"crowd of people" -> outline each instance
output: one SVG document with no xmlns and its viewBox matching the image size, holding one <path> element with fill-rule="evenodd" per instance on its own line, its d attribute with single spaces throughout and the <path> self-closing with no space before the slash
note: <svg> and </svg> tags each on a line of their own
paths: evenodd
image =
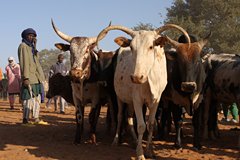
<svg viewBox="0 0 240 160">
<path fill-rule="evenodd" d="M 45 103 L 44 98 L 44 89 L 43 85 L 45 78 L 41 64 L 40 64 L 38 52 L 36 45 L 37 43 L 37 34 L 35 30 L 31 28 L 26 28 L 21 34 L 22 41 L 18 48 L 18 55 L 19 65 L 12 56 L 8 58 L 8 64 L 5 68 L 5 74 L 0 68 L 0 85 L 1 97 L 6 101 L 8 96 L 10 109 L 13 110 L 15 106 L 15 99 L 18 95 L 19 99 L 19 103 L 22 104 L 22 110 L 23 114 L 22 123 L 25 124 L 46 124 L 48 123 L 40 119 L 40 104 Z M 53 76 L 55 74 L 60 73 L 63 75 L 67 75 L 68 73 L 67 67 L 63 63 L 64 58 L 63 54 L 59 54 L 57 63 L 50 68 L 49 77 Z M 56 96 L 58 97 L 54 97 L 54 101 L 55 111 L 57 110 L 57 99 L 60 98 L 60 113 L 64 114 L 65 112 L 64 110 L 66 102 L 62 97 Z M 49 99 L 46 105 L 47 107 L 51 104 L 51 99 Z"/>
</svg>

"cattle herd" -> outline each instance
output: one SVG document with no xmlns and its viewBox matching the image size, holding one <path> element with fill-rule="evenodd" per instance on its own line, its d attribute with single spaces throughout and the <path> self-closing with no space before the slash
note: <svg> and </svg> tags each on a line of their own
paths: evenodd
<svg viewBox="0 0 240 160">
<path fill-rule="evenodd" d="M 63 33 L 52 22 L 53 29 L 60 38 L 67 42 L 67 44 L 58 43 L 54 45 L 61 50 L 66 51 L 70 51 L 71 70 L 69 76 L 63 76 L 58 74 L 49 79 L 49 90 L 47 94 L 48 99 L 59 94 L 76 107 L 76 129 L 75 144 L 80 143 L 83 129 L 84 111 L 84 107 L 87 103 L 91 103 L 91 110 L 89 116 L 91 141 L 96 144 L 96 127 L 101 106 L 108 105 L 107 120 L 107 125 L 114 127 L 116 133 L 113 141 L 113 145 L 119 144 L 121 140 L 123 122 L 127 122 L 136 148 L 137 159 L 145 159 L 145 157 L 154 157 L 152 145 L 153 130 L 157 121 L 158 137 L 164 135 L 165 122 L 169 120 L 166 115 L 172 115 L 176 131 L 175 147 L 181 148 L 181 132 L 183 117 L 183 107 L 192 118 L 192 122 L 194 130 L 193 137 L 193 146 L 197 149 L 201 149 L 201 139 L 220 135 L 217 124 L 217 113 L 220 102 L 229 105 L 236 102 L 238 107 L 240 107 L 240 57 L 237 55 L 224 53 L 218 54 L 205 54 L 202 50 L 207 43 L 211 33 L 204 38 L 199 40 L 187 33 L 182 27 L 172 24 L 167 24 L 152 31 L 148 31 L 144 30 L 136 31 L 123 26 L 110 25 L 105 28 L 95 37 L 72 37 Z M 113 40 L 120 46 L 114 51 L 106 51 L 98 48 L 98 43 L 106 37 L 107 33 L 112 30 L 119 30 L 124 32 L 132 38 L 118 37 Z M 179 30 L 183 35 L 176 41 L 161 33 L 167 30 Z M 142 141 L 146 128 L 148 132 L 146 150 L 143 152 Z M 164 49 L 166 45 L 173 47 L 170 49 Z M 148 108 L 149 113 L 146 119 L 146 108 Z"/>
</svg>

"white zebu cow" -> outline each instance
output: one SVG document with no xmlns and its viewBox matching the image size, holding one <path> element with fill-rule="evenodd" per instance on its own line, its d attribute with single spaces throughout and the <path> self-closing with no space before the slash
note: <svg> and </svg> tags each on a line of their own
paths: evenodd
<svg viewBox="0 0 240 160">
<path fill-rule="evenodd" d="M 113 30 L 120 30 L 128 34 L 132 37 L 132 40 L 128 39 L 124 37 L 119 37 L 114 40 L 119 46 L 124 47 L 119 49 L 117 66 L 115 71 L 114 84 L 115 89 L 118 99 L 118 105 L 119 109 L 118 118 L 118 125 L 120 125 L 119 121 L 121 121 L 121 114 L 123 103 L 127 103 L 129 106 L 133 106 L 136 114 L 138 126 L 137 128 L 138 132 L 138 142 L 136 151 L 138 159 L 145 159 L 143 152 L 142 143 L 143 134 L 146 128 L 146 126 L 143 118 L 142 107 L 144 104 L 148 106 L 149 111 L 148 126 L 149 136 L 148 134 L 147 149 L 146 154 L 151 157 L 153 156 L 152 147 L 152 138 L 153 128 L 156 110 L 162 93 L 166 86 L 167 82 L 167 77 L 166 60 L 163 48 L 161 46 L 161 39 L 160 33 L 166 30 L 171 28 L 175 28 L 183 32 L 190 43 L 189 37 L 185 30 L 178 26 L 173 24 L 169 24 L 152 31 L 147 31 L 143 30 L 139 31 L 134 31 L 125 27 L 121 26 L 109 26 L 99 33 L 97 42 L 101 39 L 106 35 L 108 31 Z M 120 135 L 116 134 L 116 138 Z"/>
</svg>

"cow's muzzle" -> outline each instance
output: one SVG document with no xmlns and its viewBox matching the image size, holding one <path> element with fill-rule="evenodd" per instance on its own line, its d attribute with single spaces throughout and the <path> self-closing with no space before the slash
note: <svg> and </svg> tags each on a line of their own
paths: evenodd
<svg viewBox="0 0 240 160">
<path fill-rule="evenodd" d="M 134 83 L 141 84 L 145 82 L 146 81 L 146 77 L 145 79 L 143 75 L 138 76 L 134 75 L 129 76 L 131 77 L 131 81 Z"/>
<path fill-rule="evenodd" d="M 181 89 L 183 92 L 192 93 L 195 91 L 196 91 L 197 87 L 196 82 L 182 82 L 181 85 Z"/>
</svg>

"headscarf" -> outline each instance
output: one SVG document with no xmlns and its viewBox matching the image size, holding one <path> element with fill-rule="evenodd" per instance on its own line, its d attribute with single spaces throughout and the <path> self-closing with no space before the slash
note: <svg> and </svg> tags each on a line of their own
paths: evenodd
<svg viewBox="0 0 240 160">
<path fill-rule="evenodd" d="M 10 66 L 14 66 L 15 65 L 15 61 L 14 57 L 10 56 L 8 59 L 8 61 L 12 60 L 11 64 L 9 61 L 9 63 Z"/>
<path fill-rule="evenodd" d="M 21 34 L 21 36 L 23 39 L 27 39 L 27 35 L 30 34 L 34 34 L 36 38 L 37 36 L 36 31 L 34 29 L 30 28 L 27 28 L 29 29 L 25 29 Z"/>
<path fill-rule="evenodd" d="M 22 41 L 23 42 L 27 44 L 28 46 L 32 47 L 32 53 L 35 54 L 37 52 L 35 48 L 33 43 L 28 41 L 27 36 L 29 34 L 34 34 L 36 38 L 37 36 L 36 31 L 35 30 L 31 28 L 28 28 L 26 29 L 21 33 Z"/>
</svg>

